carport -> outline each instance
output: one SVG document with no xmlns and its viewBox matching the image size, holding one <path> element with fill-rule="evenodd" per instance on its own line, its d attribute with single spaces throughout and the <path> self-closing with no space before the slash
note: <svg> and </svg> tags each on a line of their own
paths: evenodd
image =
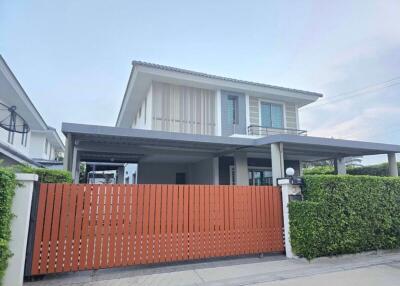
<svg viewBox="0 0 400 286">
<path fill-rule="evenodd" d="M 138 173 L 139 183 L 175 183 L 162 177 L 172 170 L 182 174 L 178 166 L 186 166 L 185 171 L 188 175 L 187 183 L 194 184 L 226 184 L 221 181 L 221 157 L 233 157 L 236 185 L 249 185 L 248 164 L 250 159 L 261 161 L 265 160 L 272 171 L 272 181 L 276 184 L 276 179 L 284 176 L 284 169 L 290 166 L 300 173 L 298 161 L 312 161 L 326 159 L 335 159 L 337 163 L 337 172 L 343 175 L 346 171 L 343 158 L 353 156 L 360 156 L 382 154 L 387 154 L 388 158 L 390 175 L 398 177 L 395 154 L 400 152 L 400 146 L 396 145 L 295 135 L 281 134 L 262 137 L 241 135 L 228 137 L 199 135 L 148 130 L 91 125 L 68 123 L 63 123 L 62 130 L 66 137 L 66 149 L 64 159 L 64 168 L 72 172 L 75 182 L 79 176 L 79 162 L 89 162 L 135 163 L 139 165 Z"/>
</svg>

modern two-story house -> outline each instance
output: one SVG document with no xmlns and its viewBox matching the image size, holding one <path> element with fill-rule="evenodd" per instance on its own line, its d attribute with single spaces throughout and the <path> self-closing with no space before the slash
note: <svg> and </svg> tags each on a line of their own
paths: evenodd
<svg viewBox="0 0 400 286">
<path fill-rule="evenodd" d="M 40 167 L 60 168 L 62 166 L 57 158 L 62 156 L 64 149 L 64 145 L 56 130 L 52 127 L 48 126 L 45 121 L 31 101 L 3 58 L 0 55 L 0 115 L 1 113 L 0 124 L 0 159 L 3 165 L 8 165 L 23 164 Z M 24 122 L 24 132 L 17 132 L 5 129 L 1 126 L 4 125 L 22 124 L 16 121 Z M 11 116 L 10 112 L 11 109 L 17 113 L 19 117 Z"/>
<path fill-rule="evenodd" d="M 64 167 L 74 172 L 73 176 L 77 176 L 78 165 L 80 161 L 132 163 L 138 164 L 137 183 L 273 185 L 278 177 L 283 177 L 285 168 L 292 167 L 300 174 L 300 162 L 327 159 L 336 159 L 338 173 L 345 173 L 344 158 L 350 156 L 357 156 L 387 153 L 392 175 L 397 175 L 396 160 L 395 153 L 400 152 L 400 146 L 394 145 L 314 137 L 309 136 L 299 125 L 299 108 L 319 99 L 323 94 L 216 76 L 167 66 L 134 61 L 132 70 L 115 127 L 111 127 L 64 123 L 62 129 L 67 139 Z"/>
</svg>

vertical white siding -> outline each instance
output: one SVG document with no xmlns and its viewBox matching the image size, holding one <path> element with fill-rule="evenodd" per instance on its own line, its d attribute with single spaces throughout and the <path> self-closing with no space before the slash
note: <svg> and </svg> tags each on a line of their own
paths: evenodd
<svg viewBox="0 0 400 286">
<path fill-rule="evenodd" d="M 298 129 L 297 122 L 297 116 L 296 105 L 293 103 L 285 103 L 286 122 L 286 127 L 290 129 Z"/>
<path fill-rule="evenodd" d="M 214 135 L 216 127 L 215 110 L 215 91 L 211 90 L 169 84 L 165 83 L 153 82 L 152 87 L 152 95 L 153 99 L 152 110 L 152 129 L 165 131 L 198 134 Z"/>
<path fill-rule="evenodd" d="M 250 116 L 249 114 L 250 124 L 253 125 L 260 125 L 259 118 L 259 99 L 255 97 L 250 96 L 249 99 L 249 110 Z"/>
</svg>

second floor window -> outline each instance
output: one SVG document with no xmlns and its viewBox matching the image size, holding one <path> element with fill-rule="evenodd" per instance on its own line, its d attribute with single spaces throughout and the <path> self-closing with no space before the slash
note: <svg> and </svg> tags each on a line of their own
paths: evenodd
<svg viewBox="0 0 400 286">
<path fill-rule="evenodd" d="M 238 104 L 238 97 L 236 96 L 228 96 L 228 103 L 227 110 L 228 122 L 231 124 L 239 124 Z"/>
<path fill-rule="evenodd" d="M 284 128 L 283 111 L 283 105 L 278 104 L 266 103 L 262 102 L 264 103 L 261 103 L 261 124 L 263 127 L 276 128 Z"/>
</svg>

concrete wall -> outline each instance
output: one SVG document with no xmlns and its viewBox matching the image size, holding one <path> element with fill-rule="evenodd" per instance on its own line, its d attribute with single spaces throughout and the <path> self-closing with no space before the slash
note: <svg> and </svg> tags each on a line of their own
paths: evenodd
<svg viewBox="0 0 400 286">
<path fill-rule="evenodd" d="M 235 92 L 221 90 L 221 136 L 229 136 L 233 134 L 247 134 L 246 117 L 246 103 L 245 94 Z M 239 120 L 238 125 L 234 126 L 230 123 L 227 115 L 228 97 L 231 96 L 238 96 L 238 104 Z"/>
<path fill-rule="evenodd" d="M 46 153 L 45 151 L 46 137 L 46 133 L 36 132 L 31 132 L 31 139 L 29 153 L 29 157 L 39 159 L 54 160 L 56 156 L 56 154 L 54 146 L 48 140 L 48 148 Z"/>
<path fill-rule="evenodd" d="M 189 165 L 189 183 L 194 184 L 214 184 L 214 169 L 213 160 L 212 158 L 210 159 L 206 159 Z"/>
<path fill-rule="evenodd" d="M 176 173 L 186 173 L 186 179 L 188 179 L 188 167 L 186 164 L 172 163 L 147 163 L 143 162 L 138 164 L 138 183 L 141 184 L 151 183 L 158 184 L 176 184 Z"/>
</svg>

